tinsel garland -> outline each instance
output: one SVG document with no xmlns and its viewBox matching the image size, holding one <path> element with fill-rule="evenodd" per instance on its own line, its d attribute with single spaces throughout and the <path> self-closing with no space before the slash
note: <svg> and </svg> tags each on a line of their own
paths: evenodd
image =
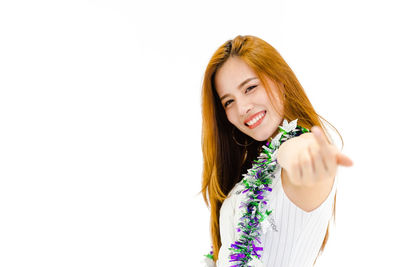
<svg viewBox="0 0 400 267">
<path fill-rule="evenodd" d="M 278 166 L 277 159 L 277 152 L 280 145 L 289 139 L 310 131 L 307 129 L 297 125 L 297 119 L 288 123 L 285 118 L 282 126 L 279 126 L 279 133 L 269 142 L 262 146 L 263 150 L 256 160 L 253 161 L 252 166 L 244 176 L 240 183 L 244 189 L 241 193 L 246 195 L 246 199 L 239 207 L 242 211 L 242 216 L 239 220 L 237 231 L 241 233 L 239 239 L 232 243 L 229 250 L 231 250 L 229 262 L 233 262 L 232 267 L 245 267 L 254 258 L 261 258 L 260 252 L 263 251 L 263 247 L 256 244 L 261 244 L 260 240 L 262 227 L 261 223 L 273 212 L 267 209 L 267 196 L 272 191 L 271 184 Z M 209 254 L 205 255 L 208 259 L 213 259 L 213 250 Z"/>
</svg>

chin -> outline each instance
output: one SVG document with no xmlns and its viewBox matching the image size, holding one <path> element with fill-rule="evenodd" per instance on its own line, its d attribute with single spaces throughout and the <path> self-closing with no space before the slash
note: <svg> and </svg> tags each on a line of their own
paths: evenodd
<svg viewBox="0 0 400 267">
<path fill-rule="evenodd" d="M 263 142 L 264 140 L 265 142 L 272 136 L 273 132 L 272 129 L 268 129 L 258 132 L 258 134 L 253 134 L 251 137 L 256 140 L 259 141 Z"/>
<path fill-rule="evenodd" d="M 249 136 L 251 137 L 255 140 L 258 141 L 267 141 L 267 139 L 271 136 L 269 135 L 264 135 L 258 136 L 258 135 L 256 136 L 252 135 L 254 136 Z"/>
</svg>

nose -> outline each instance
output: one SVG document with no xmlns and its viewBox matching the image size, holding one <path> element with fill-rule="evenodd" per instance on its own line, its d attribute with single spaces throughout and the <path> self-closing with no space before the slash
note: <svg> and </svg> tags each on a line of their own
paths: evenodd
<svg viewBox="0 0 400 267">
<path fill-rule="evenodd" d="M 239 105 L 239 112 L 240 116 L 245 117 L 246 115 L 247 114 L 252 110 L 253 106 L 253 104 L 246 102 L 243 101 L 243 100 L 239 103 L 238 107 Z"/>
</svg>

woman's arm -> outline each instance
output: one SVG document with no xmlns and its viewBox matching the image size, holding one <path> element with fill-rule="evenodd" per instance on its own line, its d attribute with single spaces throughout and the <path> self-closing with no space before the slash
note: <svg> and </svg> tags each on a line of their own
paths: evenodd
<svg viewBox="0 0 400 267">
<path fill-rule="evenodd" d="M 326 199 L 330 192 L 334 181 L 338 165 L 347 166 L 352 166 L 353 163 L 349 157 L 339 152 L 335 146 L 328 143 L 327 139 L 320 127 L 314 126 L 309 133 L 305 133 L 298 137 L 293 138 L 282 144 L 278 151 L 277 159 L 282 168 L 282 172 L 281 176 L 283 189 L 290 200 L 297 206 L 307 212 L 311 211 L 318 207 Z"/>
</svg>

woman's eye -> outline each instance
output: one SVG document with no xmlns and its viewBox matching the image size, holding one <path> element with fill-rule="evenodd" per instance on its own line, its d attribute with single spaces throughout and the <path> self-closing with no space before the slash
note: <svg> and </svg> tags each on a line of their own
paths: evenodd
<svg viewBox="0 0 400 267">
<path fill-rule="evenodd" d="M 225 108 L 229 105 L 230 101 L 233 101 L 231 100 L 227 100 L 229 101 L 225 102 L 224 106 Z"/>
<path fill-rule="evenodd" d="M 246 89 L 246 93 L 248 91 L 254 90 L 252 89 L 258 86 L 256 85 L 252 86 L 251 86 Z"/>
<path fill-rule="evenodd" d="M 258 86 L 256 85 L 252 86 L 251 86 L 246 89 L 246 92 L 251 91 L 256 87 Z M 227 100 L 229 101 L 225 102 L 224 106 L 225 108 L 229 105 L 231 101 L 234 101 L 232 100 Z"/>
</svg>

